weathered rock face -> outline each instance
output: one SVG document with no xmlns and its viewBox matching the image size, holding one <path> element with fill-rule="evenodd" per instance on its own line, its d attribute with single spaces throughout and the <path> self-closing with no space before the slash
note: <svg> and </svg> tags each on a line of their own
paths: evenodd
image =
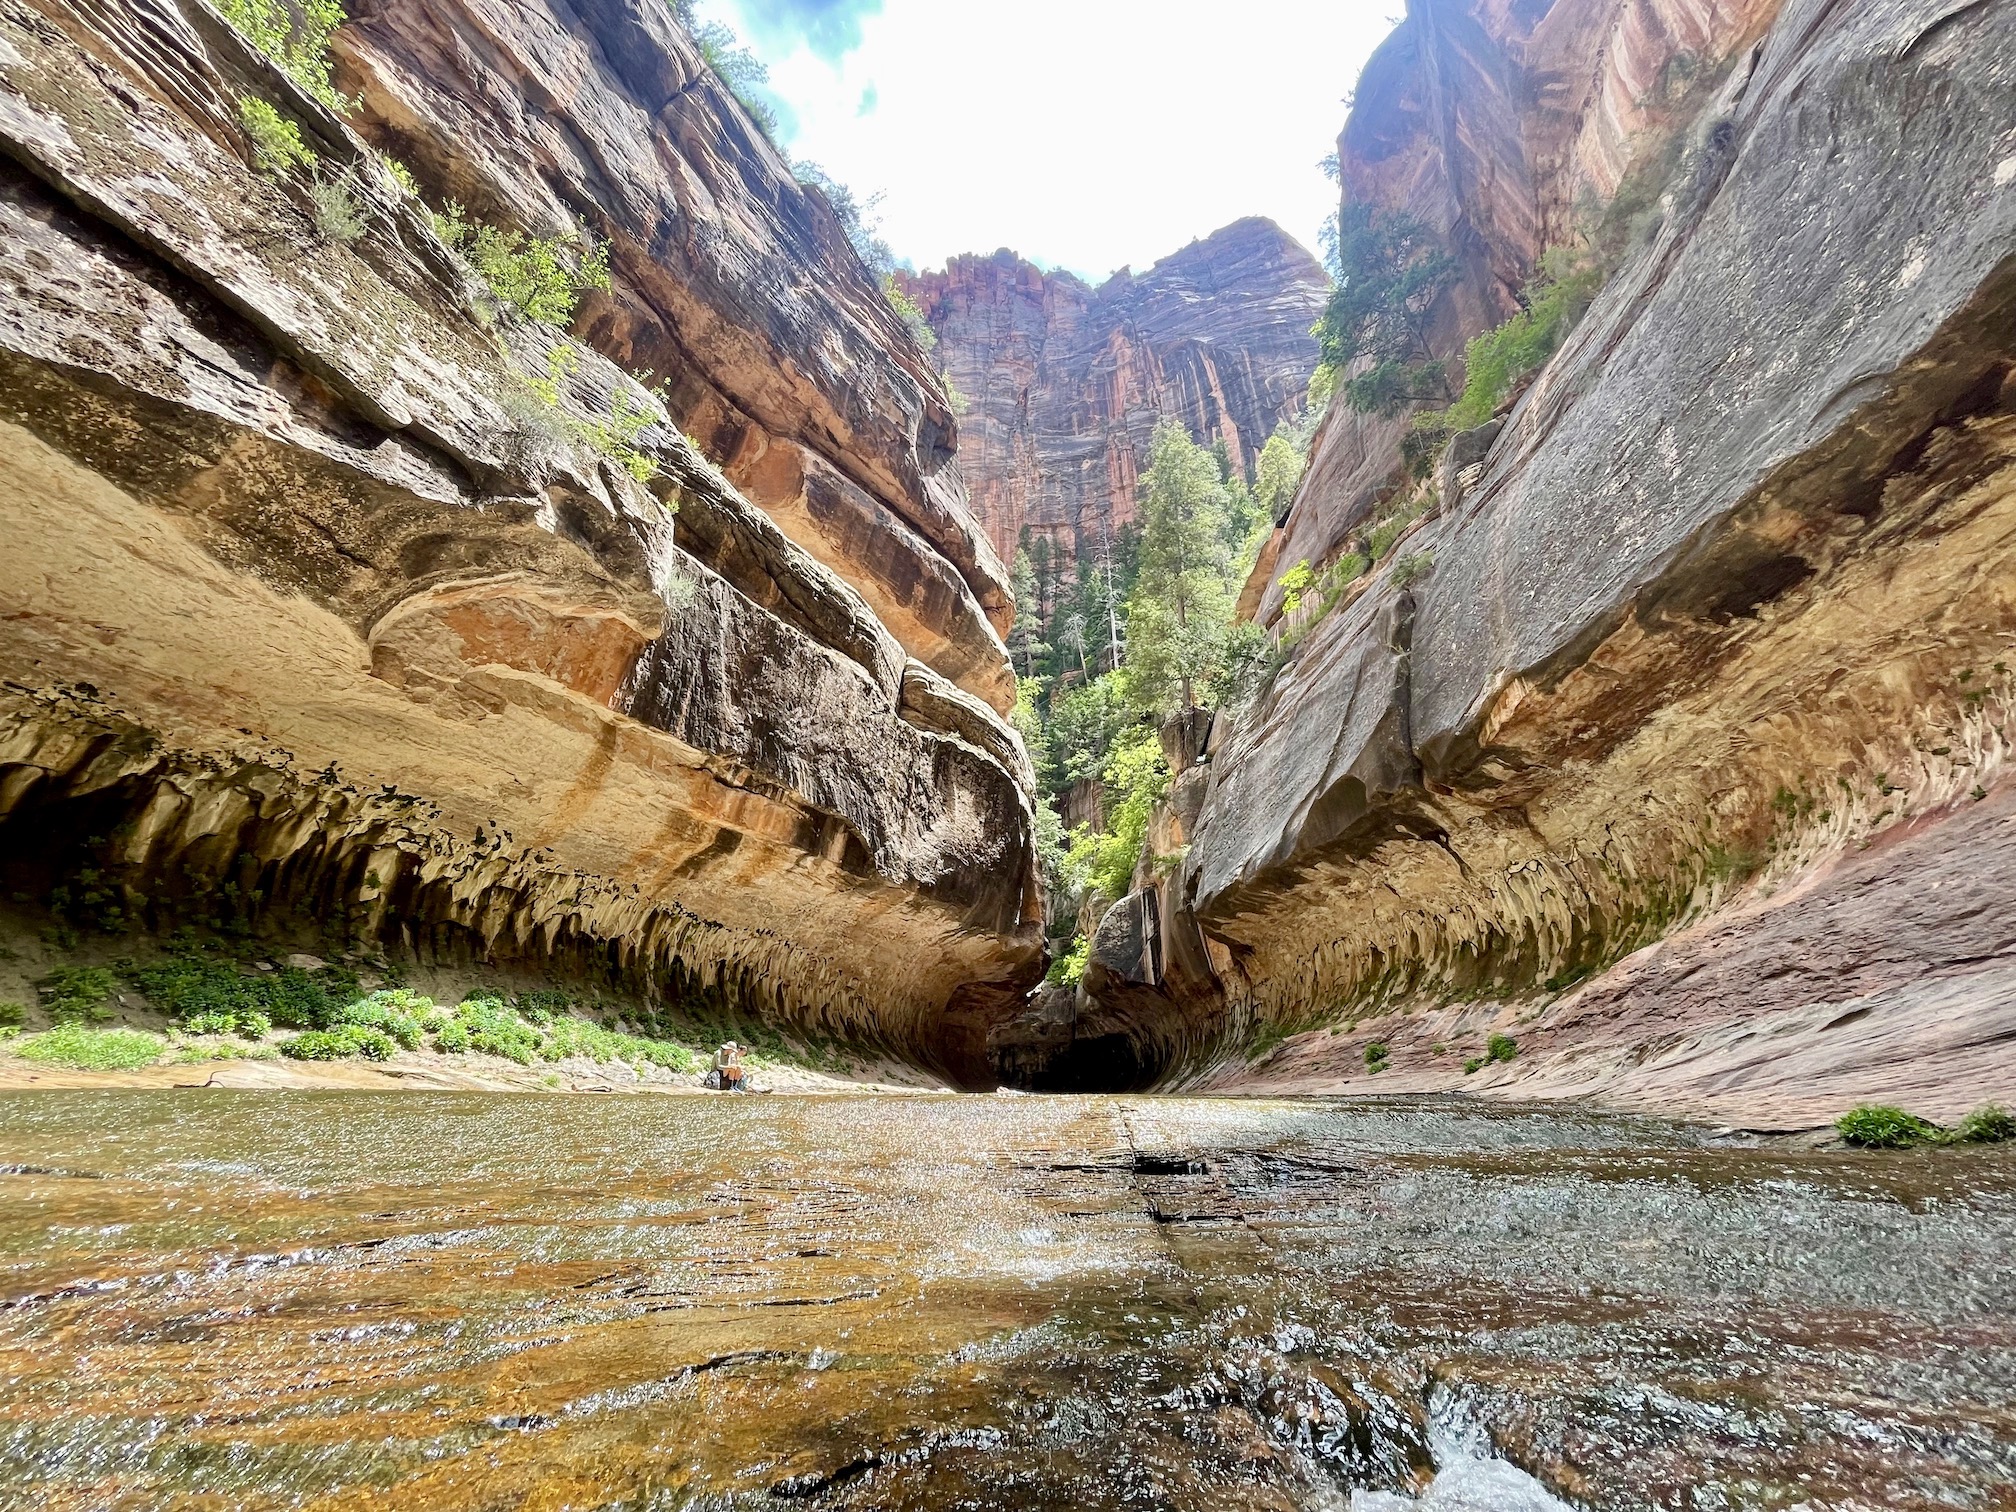
<svg viewBox="0 0 2016 1512">
<path fill-rule="evenodd" d="M 1509 317 L 1544 251 L 1589 231 L 1632 174 L 1656 177 L 1671 161 L 1664 148 L 1773 19 L 1782 0 L 1412 0 L 1406 18 L 1363 69 L 1338 153 L 1344 200 L 1410 214 L 1439 233 L 1458 264 L 1459 278 L 1430 315 L 1430 340 L 1438 355 L 1458 361 L 1469 338 Z M 1266 566 L 1270 582 L 1297 560 L 1325 566 L 1343 549 L 1349 532 L 1391 492 L 1405 417 L 1366 417 L 1334 406 L 1312 449 L 1307 482 Z M 1281 592 L 1271 587 L 1260 601 L 1264 618 L 1277 612 Z"/>
<path fill-rule="evenodd" d="M 1970 917 L 2016 880 L 2007 824 L 1985 822 L 2016 727 L 2016 147 L 2005 108 L 2016 81 L 2016 6 L 1793 0 L 1719 88 L 1658 224 L 1489 445 L 1474 484 L 1409 539 L 1410 575 L 1385 569 L 1302 640 L 1271 689 L 1213 751 L 1210 788 L 1158 947 L 1173 959 L 1181 935 L 1211 962 L 1207 990 L 1170 982 L 1124 1026 L 1141 1061 L 1202 1070 L 1248 1040 L 1408 1008 L 1453 1033 L 1505 1027 L 1565 1056 L 1621 1022 L 1598 1091 L 1710 1106 L 1729 1060 L 1657 1060 L 1646 1047 L 1669 1015 L 1685 1018 L 1692 1045 L 1726 1045 L 1767 1018 L 1781 1027 L 1781 1075 L 1806 1076 L 1796 1039 L 1871 1009 L 1884 1045 L 1827 1086 L 1836 1104 L 1894 1088 L 1896 1064 L 1947 1084 L 1945 1101 L 1997 1092 L 1992 1054 L 1941 1056 L 1962 1001 L 1967 1045 L 2007 1044 L 2016 1010 Z M 1712 1000 L 1679 988 L 1685 969 L 1613 964 L 1691 921 L 1755 970 L 1720 973 Z M 1858 908 L 1900 822 L 1919 838 L 1891 849 L 1913 907 Z M 1305 483 L 1295 514 L 1356 508 L 1320 468 Z M 1421 1070 L 1422 1085 L 1469 1085 L 1454 1068 L 1475 1043 Z M 1557 1091 L 1574 1081 L 1538 1053 L 1517 1065 Z M 1965 885 L 1945 887 L 1940 847 L 1966 846 Z M 1829 917 L 1861 938 L 1830 941 Z M 1752 1058 L 1745 1095 L 1768 1079 Z M 1788 955 L 1814 968 L 1787 979 Z"/>
<path fill-rule="evenodd" d="M 1309 331 L 1327 296 L 1327 279 L 1314 258 L 1270 221 L 1247 218 L 1190 245 L 1138 276 L 1122 271 L 1095 290 L 1068 273 L 1045 273 L 1010 252 L 954 258 L 946 270 L 905 280 L 938 337 L 944 371 L 971 403 L 960 424 L 959 462 L 974 508 L 999 554 L 1011 557 L 1025 530 L 1041 533 L 1072 557 L 1134 518 L 1137 471 L 1158 417 L 1176 418 L 1203 442 L 1224 441 L 1235 463 L 1248 469 L 1276 425 L 1299 409 L 1318 351 Z"/>
<path fill-rule="evenodd" d="M 615 978 L 646 994 L 711 993 L 800 1027 L 878 1045 L 955 1075 L 978 1074 L 947 1008 L 1030 980 L 1039 960 L 1025 759 L 1009 729 L 886 630 L 866 601 L 700 459 L 643 388 L 585 346 L 556 408 L 530 394 L 556 334 L 500 313 L 359 141 L 202 6 L 159 0 L 77 6 L 0 1 L 0 432 L 0 507 L 12 568 L 0 584 L 0 856 L 11 876 L 57 883 L 79 865 L 153 928 L 223 910 L 245 923 Z M 787 387 L 757 399 L 766 435 L 790 440 L 884 510 L 934 477 L 900 439 L 905 403 L 935 403 L 904 347 L 785 289 L 786 316 L 737 337 L 717 289 L 712 341 L 771 353 Z M 624 76 L 690 68 L 676 118 L 637 117 L 631 145 L 676 178 L 678 130 L 704 134 L 690 56 L 643 1 L 572 12 L 504 8 L 548 43 L 541 78 L 576 102 L 619 93 Z M 346 169 L 367 228 L 349 243 L 318 234 L 304 185 L 251 172 L 235 103 L 274 101 L 331 170 Z M 498 186 L 543 160 L 494 117 L 501 99 L 421 99 L 470 131 L 459 147 Z M 793 255 L 719 207 L 653 228 L 755 263 L 749 287 Z M 619 397 L 653 416 L 638 445 L 660 471 L 648 486 L 571 438 Z M 631 282 L 637 248 L 618 242 L 616 292 L 591 311 L 590 334 L 646 329 L 642 312 L 698 264 Z M 557 95 L 542 92 L 535 137 L 583 143 Z M 347 55 L 364 69 L 370 32 Z"/>
<path fill-rule="evenodd" d="M 1000 637 L 1012 611 L 1000 564 L 973 523 L 952 468 L 956 426 L 939 382 L 852 251 L 828 205 L 794 181 L 787 162 L 745 115 L 671 20 L 671 7 L 646 0 L 452 0 L 426 5 L 360 0 L 339 39 L 340 85 L 359 99 L 358 130 L 483 219 L 553 235 L 579 224 L 609 244 L 616 288 L 584 305 L 576 325 L 598 349 L 666 386 L 672 420 L 706 447 L 745 496 L 771 514 L 794 541 L 850 583 L 911 654 L 1004 712 L 1015 695 Z"/>
</svg>

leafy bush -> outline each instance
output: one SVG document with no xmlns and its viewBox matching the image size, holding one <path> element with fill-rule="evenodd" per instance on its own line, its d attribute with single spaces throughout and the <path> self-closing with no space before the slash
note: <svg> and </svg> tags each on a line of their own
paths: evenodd
<svg viewBox="0 0 2016 1512">
<path fill-rule="evenodd" d="M 255 167 L 272 177 L 282 177 L 297 169 L 312 169 L 318 162 L 317 155 L 305 142 L 297 126 L 285 118 L 268 102 L 257 97 L 247 97 L 239 101 L 240 123 L 251 143 Z"/>
<path fill-rule="evenodd" d="M 1363 1053 L 1364 1059 L 1368 1067 L 1382 1066 L 1387 1059 L 1389 1053 L 1388 1046 L 1382 1042 L 1367 1043 Z"/>
<path fill-rule="evenodd" d="M 28 1036 L 20 1041 L 15 1053 L 32 1062 L 88 1070 L 132 1070 L 154 1064 L 166 1044 L 158 1035 L 126 1029 L 92 1030 L 75 1023 L 64 1023 L 45 1033 Z"/>
<path fill-rule="evenodd" d="M 26 1011 L 24 1005 L 10 1000 L 0 1000 L 0 1028 L 18 1028 L 23 1024 Z"/>
<path fill-rule="evenodd" d="M 1519 1053 L 1516 1041 L 1510 1036 L 1503 1034 L 1494 1034 L 1488 1038 L 1486 1047 L 1488 1059 L 1493 1062 L 1508 1063 L 1516 1059 Z"/>
<path fill-rule="evenodd" d="M 330 1019 L 331 1028 L 360 1028 L 377 1032 L 409 1050 L 419 1048 L 423 1035 L 420 1019 L 436 1007 L 431 999 L 405 989 L 387 989 L 341 1007 Z"/>
<path fill-rule="evenodd" d="M 183 1025 L 188 1033 L 196 1035 L 221 1035 L 233 1033 L 238 1025 L 234 1014 L 210 1012 L 197 1015 Z"/>
<path fill-rule="evenodd" d="M 767 136 L 775 137 L 779 124 L 776 114 L 757 91 L 768 81 L 768 68 L 743 44 L 733 29 L 719 21 L 701 22 L 695 13 L 693 0 L 671 0 L 671 9 L 697 45 L 707 65 Z"/>
<path fill-rule="evenodd" d="M 471 1048 L 471 1034 L 467 1026 L 459 1022 L 449 1021 L 436 1032 L 434 1049 L 444 1053 L 468 1052 Z"/>
<path fill-rule="evenodd" d="M 113 1016 L 107 1003 L 117 989 L 117 979 L 111 970 L 101 967 L 61 967 L 36 981 L 43 1003 L 51 1019 L 58 1024 L 73 1023 L 83 1020 L 102 1022 Z"/>
<path fill-rule="evenodd" d="M 340 0 L 252 0 L 214 0 L 219 13 L 255 47 L 275 61 L 303 90 L 333 110 L 345 110 L 350 103 L 334 89 L 330 41 L 346 18 Z"/>
<path fill-rule="evenodd" d="M 186 1021 L 209 1013 L 233 1016 L 243 1026 L 256 1020 L 263 1034 L 275 1024 L 292 1028 L 327 1028 L 337 1011 L 360 993 L 354 972 L 327 966 L 312 972 L 286 966 L 270 973 L 248 974 L 228 959 L 190 950 L 145 967 L 125 966 L 122 974 L 161 1012 Z"/>
<path fill-rule="evenodd" d="M 1433 554 L 1428 552 L 1411 553 L 1397 561 L 1392 571 L 1391 580 L 1394 589 L 1404 589 L 1425 576 L 1433 568 Z"/>
<path fill-rule="evenodd" d="M 348 245 L 360 239 L 366 228 L 363 208 L 354 190 L 355 181 L 348 172 L 329 174 L 316 171 L 309 188 L 314 223 L 324 238 Z"/>
<path fill-rule="evenodd" d="M 1102 833 L 1081 825 L 1074 834 L 1066 858 L 1066 872 L 1081 887 L 1093 887 L 1110 900 L 1118 900 L 1129 892 L 1134 871 L 1141 857 L 1153 808 L 1167 793 L 1171 779 L 1156 733 L 1147 727 L 1139 727 L 1115 743 L 1104 774 L 1110 790 L 1119 796 L 1110 809 L 1110 830 Z"/>
<path fill-rule="evenodd" d="M 245 1038 L 255 1040 L 263 1039 L 271 1032 L 273 1025 L 268 1015 L 257 1010 L 248 1010 L 238 1014 L 235 1019 L 236 1033 Z"/>
<path fill-rule="evenodd" d="M 303 1032 L 282 1046 L 282 1053 L 290 1058 L 309 1061 L 323 1061 L 347 1058 L 352 1052 L 352 1041 L 345 1031 L 318 1031 Z"/>
<path fill-rule="evenodd" d="M 1488 1062 L 1482 1057 L 1465 1060 L 1463 1069 L 1466 1076 L 1473 1074 L 1484 1067 Z"/>
<path fill-rule="evenodd" d="M 1057 986 L 1076 987 L 1081 982 L 1089 960 L 1090 939 L 1081 935 L 1074 938 L 1069 950 L 1053 962 L 1045 978 L 1046 983 Z"/>
<path fill-rule="evenodd" d="M 884 273 L 881 287 L 885 298 L 918 345 L 927 354 L 936 350 L 939 341 L 920 307 L 905 292 L 897 282 L 893 272 Z"/>
<path fill-rule="evenodd" d="M 437 232 L 448 245 L 460 253 L 501 303 L 515 308 L 529 318 L 563 327 L 570 321 L 582 295 L 590 289 L 610 289 L 608 244 L 591 244 L 584 253 L 579 242 L 568 238 L 528 238 L 523 232 L 470 223 L 460 205 L 452 202 L 433 218 Z"/>
<path fill-rule="evenodd" d="M 1953 1132 L 1956 1142 L 1983 1143 L 2002 1142 L 2016 1139 L 2016 1115 L 1998 1105 L 1986 1104 L 1970 1112 Z"/>
<path fill-rule="evenodd" d="M 1895 1107 L 1884 1105 L 1862 1105 L 1836 1120 L 1836 1128 L 1845 1142 L 1856 1147 L 1890 1149 L 1904 1148 L 1938 1140 L 1940 1132 L 1936 1125 Z"/>
</svg>

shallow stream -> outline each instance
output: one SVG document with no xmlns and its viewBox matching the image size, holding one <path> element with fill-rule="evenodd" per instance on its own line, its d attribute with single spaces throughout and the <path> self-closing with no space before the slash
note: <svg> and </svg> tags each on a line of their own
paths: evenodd
<svg viewBox="0 0 2016 1512">
<path fill-rule="evenodd" d="M 1675 1125 L 1574 1112 L 1517 1112 L 1437 1100 L 1338 1103 L 1031 1097 L 621 1098 L 183 1091 L 0 1095 L 0 1505 L 53 1507 L 744 1508 L 1399 1509 L 2016 1507 L 2016 1152 L 1986 1149 L 1867 1154 L 1750 1148 Z"/>
</svg>

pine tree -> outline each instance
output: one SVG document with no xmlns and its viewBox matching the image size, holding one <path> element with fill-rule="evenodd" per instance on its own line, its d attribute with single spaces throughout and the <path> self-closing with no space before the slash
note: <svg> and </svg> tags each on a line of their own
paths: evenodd
<svg viewBox="0 0 2016 1512">
<path fill-rule="evenodd" d="M 1230 618 L 1231 600 L 1227 580 L 1232 553 L 1227 537 L 1227 493 L 1217 461 L 1176 423 L 1165 419 L 1154 432 L 1141 492 L 1142 528 L 1138 574 L 1128 606 L 1128 670 L 1134 696 L 1143 706 L 1160 709 L 1195 707 L 1197 685 L 1215 669 Z"/>
</svg>

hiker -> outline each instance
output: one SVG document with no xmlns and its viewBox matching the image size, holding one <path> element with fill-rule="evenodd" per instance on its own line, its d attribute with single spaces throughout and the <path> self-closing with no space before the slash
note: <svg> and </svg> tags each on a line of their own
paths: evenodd
<svg viewBox="0 0 2016 1512">
<path fill-rule="evenodd" d="M 743 1089 L 742 1049 L 732 1040 L 722 1045 L 715 1055 L 713 1084 L 721 1090 L 738 1091 Z"/>
</svg>

